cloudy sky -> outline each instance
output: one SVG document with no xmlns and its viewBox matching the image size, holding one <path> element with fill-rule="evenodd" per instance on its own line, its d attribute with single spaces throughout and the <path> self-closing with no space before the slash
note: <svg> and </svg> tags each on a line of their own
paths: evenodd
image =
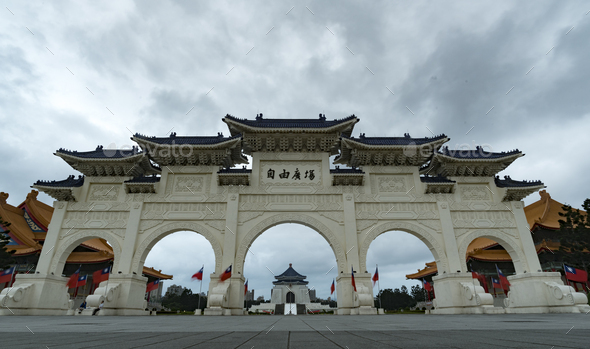
<svg viewBox="0 0 590 349">
<path fill-rule="evenodd" d="M 180 135 L 211 135 L 227 129 L 220 119 L 226 114 L 253 119 L 259 111 L 269 118 L 316 118 L 321 111 L 330 119 L 356 114 L 361 120 L 353 134 L 400 136 L 407 132 L 417 137 L 446 133 L 451 148 L 473 147 L 479 144 L 496 151 L 520 149 L 527 153 L 505 172 L 515 179 L 541 179 L 554 199 L 578 207 L 590 195 L 585 174 L 590 171 L 588 158 L 590 119 L 589 107 L 590 49 L 590 7 L 585 1 L 493 1 L 385 1 L 368 3 L 360 1 L 256 2 L 197 1 L 35 2 L 3 1 L 0 12 L 0 123 L 2 132 L 0 190 L 10 193 L 9 204 L 19 204 L 37 179 L 62 179 L 76 172 L 52 153 L 59 148 L 92 150 L 99 144 L 109 147 L 131 146 L 131 131 L 164 137 L 172 128 Z M 289 260 L 261 252 L 246 267 L 253 289 L 269 289 L 268 271 L 250 269 L 267 264 L 284 264 L 291 262 L 319 285 L 324 266 L 334 264 L 334 256 L 324 252 L 319 258 L 308 249 L 316 240 L 323 252 L 330 249 L 321 237 L 302 228 L 301 234 L 309 237 Z M 369 264 L 391 265 L 391 280 L 380 285 L 390 287 L 405 283 L 402 270 L 412 271 L 432 259 L 428 251 L 409 237 L 403 243 L 416 248 L 410 255 L 385 253 L 382 261 L 371 246 Z M 282 246 L 280 235 L 300 230 L 287 224 L 262 235 L 253 246 L 267 252 Z M 167 273 L 185 275 L 180 265 L 163 263 L 171 255 L 159 245 L 148 258 Z M 401 241 L 393 233 L 380 237 L 388 247 Z M 176 246 L 186 238 L 181 234 L 162 241 Z M 39 199 L 51 204 L 52 199 L 42 193 Z M 539 196 L 533 193 L 524 203 L 534 202 Z M 178 275 L 176 283 L 192 285 Z M 198 247 L 204 241 L 193 234 Z M 409 255 L 415 262 L 405 267 Z"/>
</svg>

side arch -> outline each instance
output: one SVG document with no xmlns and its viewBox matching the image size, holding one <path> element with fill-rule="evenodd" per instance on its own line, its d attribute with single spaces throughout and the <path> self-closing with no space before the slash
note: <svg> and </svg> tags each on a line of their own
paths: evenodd
<svg viewBox="0 0 590 349">
<path fill-rule="evenodd" d="M 91 230 L 87 231 L 78 231 L 74 233 L 68 238 L 61 240 L 52 260 L 49 272 L 60 276 L 62 273 L 67 259 L 73 250 L 85 241 L 95 238 L 100 238 L 106 240 L 112 246 L 114 255 L 113 270 L 117 268 L 120 260 L 121 250 L 121 244 L 120 237 L 111 231 L 105 230 Z"/>
<path fill-rule="evenodd" d="M 449 272 L 447 259 L 445 250 L 434 235 L 419 225 L 414 223 L 404 222 L 384 222 L 386 223 L 379 224 L 369 231 L 366 235 L 359 249 L 359 255 L 360 271 L 366 271 L 366 261 L 368 249 L 373 241 L 382 234 L 389 231 L 404 231 L 420 239 L 429 248 L 435 259 L 440 274 L 445 272 Z"/>
<path fill-rule="evenodd" d="M 298 223 L 313 229 L 326 239 L 333 251 L 336 258 L 339 271 L 345 271 L 346 257 L 343 246 L 331 229 L 319 220 L 310 216 L 305 214 L 289 213 L 278 213 L 263 220 L 253 227 L 248 232 L 240 242 L 236 254 L 235 262 L 236 270 L 242 273 L 245 260 L 248 249 L 256 239 L 260 235 L 265 231 L 274 226 L 285 223 Z"/>
<path fill-rule="evenodd" d="M 197 223 L 191 222 L 170 222 L 156 229 L 141 241 L 141 242 L 135 249 L 131 267 L 131 270 L 141 275 L 141 270 L 147 256 L 155 244 L 165 237 L 173 233 L 180 231 L 191 231 L 200 234 L 208 240 L 212 247 L 215 255 L 215 272 L 219 274 L 221 271 L 222 253 L 223 249 L 220 243 L 213 233 L 203 226 Z"/>
<path fill-rule="evenodd" d="M 511 258 L 515 268 L 516 273 L 519 274 L 524 273 L 528 268 L 528 267 L 524 253 L 521 248 L 519 243 L 508 234 L 502 231 L 483 229 L 485 230 L 475 230 L 463 236 L 462 241 L 459 247 L 459 255 L 462 259 L 461 264 L 463 271 L 467 271 L 466 255 L 469 244 L 477 238 L 483 237 L 488 238 L 497 242 L 507 251 Z"/>
</svg>

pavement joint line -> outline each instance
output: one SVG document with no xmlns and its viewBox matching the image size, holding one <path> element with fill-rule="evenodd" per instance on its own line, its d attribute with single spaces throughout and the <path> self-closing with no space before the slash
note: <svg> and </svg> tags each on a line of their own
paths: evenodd
<svg viewBox="0 0 590 349">
<path fill-rule="evenodd" d="M 226 227 L 234 236 L 235 234 L 228 226 L 227 228 L 227 224 Z"/>
</svg>

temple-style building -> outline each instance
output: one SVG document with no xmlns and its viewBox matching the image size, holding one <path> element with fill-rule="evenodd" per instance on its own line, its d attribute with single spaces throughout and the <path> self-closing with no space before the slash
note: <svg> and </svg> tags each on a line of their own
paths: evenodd
<svg viewBox="0 0 590 349">
<path fill-rule="evenodd" d="M 278 304 L 285 303 L 294 304 L 306 304 L 311 303 L 309 295 L 308 281 L 305 281 L 306 277 L 294 270 L 290 262 L 289 268 L 279 275 L 275 276 L 276 281 L 273 282 L 274 287 L 271 291 L 271 304 Z"/>
<path fill-rule="evenodd" d="M 14 251 L 13 257 L 15 261 L 16 275 L 21 274 L 34 273 L 47 235 L 48 227 L 55 209 L 37 200 L 38 191 L 32 190 L 21 204 L 15 207 L 7 203 L 9 194 L 0 191 L 0 216 L 5 222 L 10 223 L 9 227 L 0 226 L 0 232 L 9 231 L 10 242 L 6 247 L 8 251 Z M 88 275 L 87 284 L 82 287 L 69 289 L 70 293 L 82 298 L 92 293 L 93 287 L 92 273 L 108 267 L 112 264 L 115 257 L 112 246 L 105 240 L 100 238 L 92 238 L 83 242 L 72 250 L 66 260 L 63 275 L 70 276 L 80 267 L 82 275 Z M 142 272 L 151 281 L 158 279 L 165 280 L 171 279 L 173 275 L 167 275 L 158 270 L 144 266 Z M 70 186 L 84 181 L 83 177 L 75 178 L 71 175 L 65 182 Z M 4 282 L 0 287 L 0 291 L 10 284 Z"/>
<path fill-rule="evenodd" d="M 277 314 L 293 315 L 324 310 L 333 310 L 327 305 L 322 305 L 319 303 L 312 303 L 310 297 L 310 290 L 307 285 L 306 276 L 299 274 L 292 266 L 291 262 L 288 268 L 281 274 L 273 277 L 277 280 L 272 282 L 274 286 L 271 290 L 271 303 L 263 303 L 251 307 L 250 311 L 254 312 L 267 311 L 271 311 Z"/>
<path fill-rule="evenodd" d="M 524 210 L 538 257 L 543 271 L 548 272 L 560 271 L 563 275 L 563 264 L 554 252 L 560 249 L 560 240 L 559 231 L 560 227 L 559 220 L 564 218 L 558 214 L 566 212 L 562 209 L 563 204 L 551 198 L 550 194 L 545 190 L 539 191 L 540 199 L 526 206 Z M 488 286 L 491 285 L 490 277 L 497 277 L 496 265 L 507 275 L 514 275 L 515 269 L 511 256 L 501 244 L 489 238 L 482 237 L 476 239 L 469 244 L 465 258 L 470 269 L 486 276 Z M 415 273 L 406 275 L 406 278 L 410 279 L 431 281 L 432 277 L 438 274 L 438 269 L 435 262 L 428 262 L 424 268 Z M 583 290 L 583 286 L 569 281 L 576 289 Z M 583 214 L 587 214 L 584 210 L 573 209 Z M 496 178 L 497 184 L 502 181 Z M 489 293 L 495 293 L 490 288 Z M 514 182 L 508 178 L 505 179 Z"/>
</svg>

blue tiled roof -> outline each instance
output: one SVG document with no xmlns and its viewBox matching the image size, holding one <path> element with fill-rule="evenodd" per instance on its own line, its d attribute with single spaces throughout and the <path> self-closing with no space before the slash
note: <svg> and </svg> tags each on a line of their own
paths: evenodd
<svg viewBox="0 0 590 349">
<path fill-rule="evenodd" d="M 224 174 L 243 173 L 251 173 L 252 171 L 252 169 L 248 169 L 244 167 L 242 168 L 225 168 L 217 172 L 220 174 Z"/>
<path fill-rule="evenodd" d="M 220 133 L 216 136 L 176 136 L 176 133 L 171 133 L 170 137 L 150 137 L 136 133 L 134 136 L 136 138 L 141 139 L 160 144 L 179 145 L 179 144 L 200 145 L 207 145 L 216 144 L 241 137 L 240 133 L 231 137 L 224 137 L 222 133 Z"/>
<path fill-rule="evenodd" d="M 161 177 L 157 176 L 143 176 L 141 177 L 136 177 L 129 180 L 125 181 L 125 183 L 156 183 L 160 181 Z"/>
<path fill-rule="evenodd" d="M 335 169 L 330 169 L 330 173 L 333 174 L 363 174 L 365 173 L 361 170 L 356 168 L 348 168 L 340 169 L 337 165 Z"/>
<path fill-rule="evenodd" d="M 522 154 L 522 152 L 517 149 L 507 152 L 490 152 L 486 151 L 481 147 L 477 146 L 475 150 L 471 149 L 471 150 L 464 149 L 454 150 L 449 150 L 448 147 L 443 147 L 440 154 L 451 157 L 463 159 L 494 159 L 511 156 L 517 154 Z"/>
<path fill-rule="evenodd" d="M 40 186 L 53 187 L 65 187 L 63 188 L 79 187 L 83 185 L 84 181 L 84 176 L 79 175 L 77 178 L 73 175 L 69 175 L 67 179 L 59 181 L 46 181 L 38 180 L 34 185 Z"/>
<path fill-rule="evenodd" d="M 369 145 L 419 145 L 428 143 L 448 138 L 443 134 L 433 137 L 414 138 L 410 137 L 410 135 L 406 133 L 404 137 L 367 137 L 362 133 L 359 138 L 351 137 L 347 137 L 344 135 L 341 137 L 353 140 L 357 142 Z"/>
<path fill-rule="evenodd" d="M 80 152 L 76 151 L 72 151 L 61 148 L 55 152 L 58 153 L 65 154 L 81 158 L 94 159 L 108 159 L 123 158 L 137 155 L 142 153 L 141 152 L 138 147 L 135 146 L 130 149 L 103 149 L 103 146 L 99 145 L 94 151 Z"/>
<path fill-rule="evenodd" d="M 501 188 L 514 187 L 528 187 L 544 185 L 540 180 L 536 181 L 519 181 L 513 180 L 508 176 L 504 176 L 504 179 L 500 179 L 498 175 L 495 178 L 495 182 L 496 186 Z"/>
<path fill-rule="evenodd" d="M 357 119 L 355 115 L 350 116 L 342 119 L 327 120 L 325 116 L 321 116 L 317 119 L 264 119 L 260 113 L 255 120 L 237 118 L 228 114 L 225 118 L 251 127 L 264 128 L 326 128 L 341 124 L 354 119 Z"/>
<path fill-rule="evenodd" d="M 456 183 L 456 181 L 451 180 L 443 176 L 439 175 L 435 176 L 421 176 L 420 178 L 421 182 L 426 183 Z"/>
<path fill-rule="evenodd" d="M 281 274 L 277 276 L 274 277 L 277 279 L 286 279 L 284 278 L 293 279 L 297 279 L 301 280 L 306 278 L 307 277 L 300 274 L 293 269 L 291 265 L 290 265 L 288 269 L 284 272 Z"/>
</svg>

